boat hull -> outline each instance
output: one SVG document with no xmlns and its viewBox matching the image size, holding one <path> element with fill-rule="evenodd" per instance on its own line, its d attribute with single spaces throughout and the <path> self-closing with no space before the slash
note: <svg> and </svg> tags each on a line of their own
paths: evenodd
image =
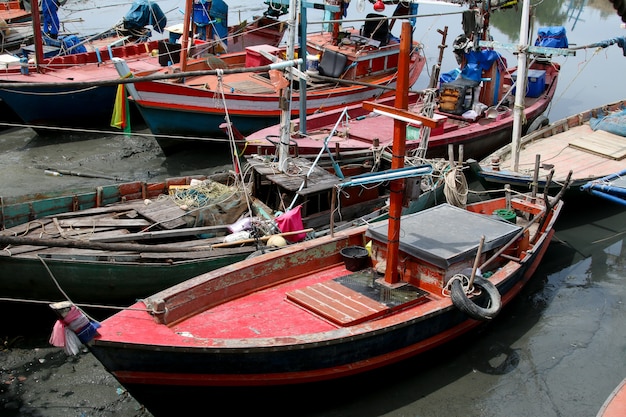
<svg viewBox="0 0 626 417">
<path fill-rule="evenodd" d="M 226 387 L 281 386 L 330 380 L 358 374 L 386 366 L 428 351 L 440 345 L 451 341 L 483 323 L 470 318 L 447 300 L 437 300 L 431 306 L 415 307 L 420 313 L 410 307 L 394 315 L 325 332 L 291 336 L 287 335 L 272 338 L 223 340 L 210 338 L 198 339 L 191 333 L 173 346 L 166 335 L 179 329 L 159 328 L 150 337 L 132 336 L 127 332 L 122 316 L 135 323 L 146 318 L 146 312 L 128 312 L 107 319 L 103 338 L 98 337 L 90 343 L 90 349 L 98 359 L 133 395 L 148 406 L 166 393 L 176 392 L 181 401 L 175 406 L 197 405 L 201 397 L 186 397 L 184 387 L 197 394 L 202 387 Z M 363 227 L 288 249 L 280 257 L 270 254 L 216 271 L 212 281 L 210 274 L 189 281 L 183 285 L 199 295 L 206 294 L 205 282 L 217 292 L 214 297 L 224 296 L 219 276 L 233 286 L 251 288 L 271 286 L 269 279 L 280 280 L 282 274 L 298 275 L 315 270 L 317 274 L 331 274 L 341 249 L 363 240 Z M 494 278 L 504 306 L 515 297 L 532 276 L 540 262 L 554 233 L 552 225 L 557 218 L 548 219 L 548 230 L 536 241 L 534 249 L 517 264 L 502 266 L 502 278 Z M 191 315 L 190 306 L 177 303 L 164 315 Z M 152 305 L 158 307 L 160 299 L 177 298 L 176 288 L 151 297 Z M 145 306 L 140 303 L 133 307 L 140 309 Z M 116 331 L 126 336 L 114 336 Z M 262 296 L 256 301 L 263 305 Z M 557 215 L 562 206 L 555 207 Z"/>
<path fill-rule="evenodd" d="M 39 258 L 27 259 L 0 255 L 0 286 L 4 298 L 23 300 L 44 300 L 54 302 L 70 299 L 78 303 L 102 304 L 115 306 L 126 305 L 144 297 L 198 275 L 245 259 L 252 250 L 208 259 L 200 258 L 188 261 L 147 263 L 140 255 L 130 256 L 95 255 L 91 256 L 53 255 L 49 257 L 43 254 Z"/>
<path fill-rule="evenodd" d="M 427 145 L 426 157 L 435 158 L 447 158 L 450 146 L 459 149 L 462 145 L 464 158 L 480 159 L 511 141 L 514 122 L 513 111 L 509 111 L 494 118 L 482 117 L 474 121 L 465 120 L 461 116 L 438 111 L 433 118 L 438 121 L 437 127 L 431 128 Z M 335 135 L 328 138 L 328 147 L 339 152 L 374 150 L 384 151 L 391 144 L 394 132 L 394 121 L 390 118 L 368 112 L 359 105 L 347 109 L 348 117 L 336 129 Z M 303 129 L 299 121 L 294 121 L 295 128 L 290 140 L 290 153 L 301 155 L 318 155 L 322 144 L 339 119 L 343 109 L 332 111 L 328 109 L 307 118 L 305 133 L 300 133 Z M 522 128 L 527 129 L 542 115 L 549 105 L 556 90 L 558 79 L 558 67 L 544 64 L 535 64 L 539 68 L 544 68 L 547 74 L 545 89 L 539 97 L 525 97 L 524 112 L 525 123 Z M 242 151 L 247 153 L 274 154 L 276 138 L 280 136 L 280 124 L 275 125 L 247 135 Z M 420 130 L 420 121 L 416 118 L 407 131 L 406 151 L 410 154 L 420 148 L 420 138 L 407 132 Z M 409 102 L 409 108 L 419 108 L 422 104 L 419 97 L 413 95 Z M 378 104 L 390 105 L 390 100 L 378 100 Z M 510 68 L 506 70 L 509 76 L 515 72 L 516 68 Z"/>
</svg>

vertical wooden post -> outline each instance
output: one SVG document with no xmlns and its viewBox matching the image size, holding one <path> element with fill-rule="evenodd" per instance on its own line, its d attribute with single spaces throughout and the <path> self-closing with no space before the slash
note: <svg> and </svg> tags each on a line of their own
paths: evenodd
<svg viewBox="0 0 626 417">
<path fill-rule="evenodd" d="M 394 284 L 399 282 L 398 269 L 398 258 L 400 231 L 400 224 L 405 183 L 405 179 L 396 179 L 390 185 L 390 202 L 388 236 L 387 261 L 384 281 L 388 284 Z M 411 28 L 410 23 L 406 21 L 402 24 L 396 95 L 395 108 L 408 110 L 409 69 L 411 42 Z M 399 169 L 404 167 L 406 138 L 406 122 L 394 118 L 394 130 L 391 169 Z"/>
</svg>

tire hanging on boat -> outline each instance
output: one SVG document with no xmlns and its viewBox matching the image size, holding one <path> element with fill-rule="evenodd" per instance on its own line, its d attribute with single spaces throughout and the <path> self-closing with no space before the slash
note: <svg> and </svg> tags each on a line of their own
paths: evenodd
<svg viewBox="0 0 626 417">
<path fill-rule="evenodd" d="M 535 119 L 527 128 L 524 133 L 525 134 L 529 134 L 539 129 L 549 125 L 549 118 L 543 115 L 541 115 Z"/>
<path fill-rule="evenodd" d="M 470 317 L 477 320 L 486 321 L 493 319 L 500 312 L 502 305 L 500 293 L 493 283 L 486 279 L 479 276 L 476 276 L 473 282 L 474 285 L 483 289 L 489 298 L 488 307 L 483 307 L 478 305 L 469 299 L 463 288 L 461 280 L 457 279 L 452 280 L 450 294 L 451 300 L 456 307 Z"/>
</svg>

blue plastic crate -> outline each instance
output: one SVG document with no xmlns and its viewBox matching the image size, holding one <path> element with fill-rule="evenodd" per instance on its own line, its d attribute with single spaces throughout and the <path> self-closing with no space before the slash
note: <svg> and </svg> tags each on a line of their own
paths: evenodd
<svg viewBox="0 0 626 417">
<path fill-rule="evenodd" d="M 534 70 L 530 69 L 532 70 L 528 70 L 527 77 L 527 81 L 526 96 L 535 98 L 541 96 L 541 95 L 545 89 L 546 70 Z M 517 79 L 517 72 L 514 72 L 511 76 L 514 81 Z M 514 88 L 513 95 L 515 92 Z"/>
</svg>

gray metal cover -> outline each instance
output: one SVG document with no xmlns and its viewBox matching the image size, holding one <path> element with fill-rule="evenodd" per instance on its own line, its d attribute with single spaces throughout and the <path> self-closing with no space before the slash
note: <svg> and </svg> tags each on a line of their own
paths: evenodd
<svg viewBox="0 0 626 417">
<path fill-rule="evenodd" d="M 460 261 L 474 258 L 482 235 L 486 236 L 483 251 L 487 251 L 502 246 L 523 228 L 514 224 L 492 217 L 472 212 L 447 204 L 442 204 L 401 218 L 400 250 L 418 258 L 445 269 L 451 265 Z M 379 242 L 387 243 L 388 221 L 382 221 L 370 226 L 365 235 Z"/>
</svg>

